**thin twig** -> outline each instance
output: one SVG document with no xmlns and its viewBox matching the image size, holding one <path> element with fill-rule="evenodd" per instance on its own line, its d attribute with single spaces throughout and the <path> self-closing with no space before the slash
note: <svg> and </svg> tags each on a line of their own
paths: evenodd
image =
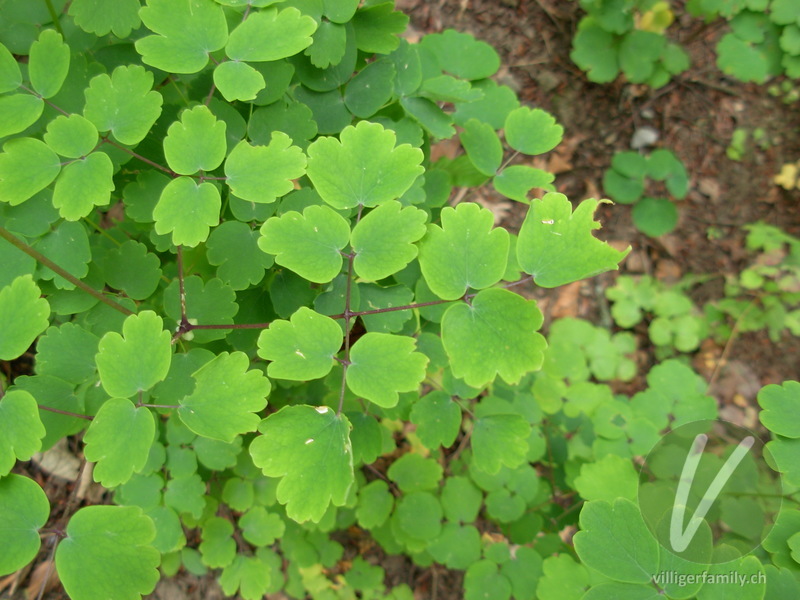
<svg viewBox="0 0 800 600">
<path fill-rule="evenodd" d="M 24 242 L 19 239 L 0 225 L 0 237 L 1 237 L 57 274 L 74 285 L 116 310 L 128 316 L 135 314 L 134 312 L 91 287 L 62 268 L 45 256 Z"/>
</svg>

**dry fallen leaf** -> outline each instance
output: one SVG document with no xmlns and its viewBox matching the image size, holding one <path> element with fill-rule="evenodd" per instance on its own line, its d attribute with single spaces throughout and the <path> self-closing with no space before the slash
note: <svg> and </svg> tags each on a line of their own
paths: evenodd
<svg viewBox="0 0 800 600">
<path fill-rule="evenodd" d="M 44 471 L 49 474 L 73 482 L 77 480 L 79 473 L 81 461 L 68 450 L 66 438 L 62 438 L 52 447 L 44 453 L 38 453 L 32 457 L 32 461 Z"/>
</svg>

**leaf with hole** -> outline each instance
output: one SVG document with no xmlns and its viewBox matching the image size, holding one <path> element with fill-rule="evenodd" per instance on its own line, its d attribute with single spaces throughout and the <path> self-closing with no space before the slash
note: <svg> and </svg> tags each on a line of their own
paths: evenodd
<svg viewBox="0 0 800 600">
<path fill-rule="evenodd" d="M 280 320 L 273 321 L 268 329 L 262 331 L 258 339 L 258 355 L 266 360 L 272 361 L 268 368 L 269 377 L 301 381 L 321 378 L 328 374 L 334 365 L 336 355 L 341 347 L 343 339 L 341 327 L 332 319 L 317 313 L 306 307 L 301 307 L 288 321 Z"/>
<path fill-rule="evenodd" d="M 277 500 L 286 506 L 287 516 L 299 522 L 310 520 L 319 523 L 331 503 L 336 506 L 343 505 L 354 480 L 352 452 L 349 437 L 350 424 L 344 415 L 337 415 L 327 406 L 294 405 L 285 407 L 267 417 L 258 428 L 261 434 L 251 442 L 250 451 L 254 464 L 270 477 L 282 477 L 277 489 Z M 313 471 L 314 477 L 307 477 Z"/>
<path fill-rule="evenodd" d="M 618 268 L 618 263 L 629 253 L 630 248 L 620 252 L 592 235 L 592 231 L 600 226 L 592 217 L 600 201 L 594 199 L 584 200 L 573 212 L 571 202 L 562 194 L 550 192 L 540 200 L 533 201 L 520 231 L 517 246 L 517 258 L 522 269 L 533 276 L 537 285 L 548 288 L 555 287 L 596 275 L 602 272 Z"/>
</svg>

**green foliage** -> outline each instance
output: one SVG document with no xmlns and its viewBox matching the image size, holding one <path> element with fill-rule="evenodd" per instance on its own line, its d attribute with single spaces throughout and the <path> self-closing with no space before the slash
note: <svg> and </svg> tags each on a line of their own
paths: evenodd
<svg viewBox="0 0 800 600">
<path fill-rule="evenodd" d="M 10 574 L 35 560 L 44 536 L 67 594 L 78 600 L 137 599 L 182 568 L 199 576 L 214 571 L 226 595 L 410 600 L 408 586 L 387 587 L 383 568 L 345 553 L 341 540 L 351 534 L 385 554 L 402 554 L 422 569 L 436 563 L 465 572 L 463 597 L 534 599 L 646 597 L 688 598 L 677 586 L 652 587 L 651 579 L 665 563 L 635 504 L 638 464 L 663 433 L 680 424 L 717 415 L 702 379 L 677 359 L 656 364 L 646 375 L 648 388 L 629 399 L 609 386 L 636 377 L 635 337 L 572 319 L 555 321 L 546 332 L 531 286 L 556 287 L 615 269 L 627 255 L 595 237 L 597 198 L 574 204 L 553 189 L 553 175 L 526 165 L 506 166 L 513 154 L 543 155 L 560 144 L 564 131 L 550 113 L 521 104 L 512 90 L 489 79 L 500 69 L 499 55 L 487 44 L 451 29 L 410 43 L 398 37 L 409 21 L 390 1 L 80 0 L 33 3 L 11 0 L 2 5 L 0 36 L 0 360 L 11 361 L 31 352 L 34 367 L 0 386 L 0 575 Z M 682 69 L 682 55 L 662 35 L 672 16 L 661 2 L 581 2 L 595 21 L 580 26 L 583 39 L 612 41 L 592 58 L 594 67 L 655 85 Z M 618 325 L 628 329 L 646 317 L 664 352 L 693 350 L 705 334 L 686 325 L 698 318 L 684 293 L 621 279 L 609 293 Z M 49 503 L 36 481 L 11 470 L 69 436 L 116 505 L 68 506 L 48 525 Z M 796 591 L 797 510 L 790 503 L 757 557 L 733 557 L 744 572 L 770 572 L 768 585 Z M 797 481 L 793 383 L 760 394 L 774 464 L 793 486 Z M 787 307 L 793 292 L 796 242 L 753 228 L 752 249 L 782 253 L 782 261 L 757 264 L 740 279 L 743 287 L 762 282 Z M 451 193 L 489 183 L 527 211 L 517 237 L 495 225 L 492 213 Z M 673 156 L 658 150 L 624 178 L 663 181 L 674 197 L 685 195 L 686 175 Z M 456 135 L 463 154 L 431 162 L 430 144 Z M 776 1 L 773 13 L 786 20 L 788 9 Z"/>
<path fill-rule="evenodd" d="M 669 233 L 675 229 L 678 221 L 678 210 L 669 199 L 652 197 L 644 195 L 648 189 L 648 180 L 663 183 L 669 195 L 678 200 L 683 200 L 688 192 L 689 178 L 684 165 L 670 150 L 658 149 L 646 157 L 636 152 L 619 152 L 614 155 L 611 166 L 604 174 L 603 184 L 605 191 L 614 201 L 626 204 L 635 204 L 632 213 L 634 223 L 639 230 L 653 238 Z"/>
</svg>

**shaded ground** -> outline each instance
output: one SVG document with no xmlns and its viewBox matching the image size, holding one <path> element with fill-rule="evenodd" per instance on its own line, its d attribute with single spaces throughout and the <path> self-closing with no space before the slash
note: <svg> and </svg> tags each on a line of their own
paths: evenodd
<svg viewBox="0 0 800 600">
<path fill-rule="evenodd" d="M 692 54 L 693 68 L 658 91 L 619 82 L 603 85 L 591 84 L 569 58 L 570 44 L 581 15 L 576 2 L 560 0 L 397 0 L 397 6 L 412 15 L 411 36 L 453 28 L 468 32 L 498 48 L 505 65 L 498 78 L 516 89 L 524 101 L 552 112 L 566 129 L 564 145 L 545 162 L 535 164 L 557 173 L 556 187 L 574 201 L 603 195 L 601 181 L 615 151 L 629 148 L 634 131 L 647 124 L 661 134 L 656 146 L 674 150 L 690 171 L 692 192 L 679 205 L 681 217 L 676 232 L 658 239 L 647 238 L 633 227 L 628 206 L 603 206 L 597 215 L 603 226 L 599 236 L 623 247 L 629 244 L 634 248 L 620 272 L 647 273 L 671 282 L 688 273 L 719 275 L 738 272 L 746 263 L 741 226 L 761 219 L 800 237 L 799 191 L 786 192 L 771 182 L 783 163 L 800 159 L 800 102 L 788 107 L 767 95 L 762 86 L 746 85 L 723 77 L 714 64 L 714 44 L 724 30 L 687 17 L 669 30 Z M 786 334 L 778 345 L 771 342 L 764 333 L 741 334 L 729 347 L 728 363 L 717 372 L 719 401 L 748 409 L 759 386 L 800 378 L 800 342 Z M 340 535 L 347 561 L 359 553 L 386 568 L 388 585 L 409 584 L 418 599 L 454 600 L 461 597 L 461 574 L 439 567 L 420 569 L 402 557 L 387 557 L 370 541 Z M 617 274 L 606 274 L 592 280 L 545 293 L 533 289 L 549 319 L 561 316 L 578 316 L 611 326 L 602 290 L 612 284 Z M 183 575 L 162 582 L 152 597 L 164 600 L 187 598 L 217 599 L 222 595 L 213 580 Z M 750 149 L 742 163 L 733 162 L 724 154 L 736 127 L 764 127 L 771 142 L 767 149 Z M 493 196 L 484 190 L 482 200 L 504 214 L 502 225 L 517 230 L 526 207 Z M 29 474 L 38 480 L 53 501 L 56 517 L 71 488 L 33 470 Z M 708 378 L 717 368 L 724 348 L 709 343 L 696 355 L 695 366 Z M 717 276 L 692 292 L 699 304 L 722 296 L 722 279 Z M 640 338 L 642 366 L 652 365 L 653 357 L 644 334 Z M 39 591 L 25 575 L 13 598 L 26 598 L 25 589 Z M 59 586 L 43 596 L 52 600 L 67 597 Z M 717 227 L 722 235 L 715 240 L 708 236 L 709 227 Z M 0 586 L 0 598 L 7 598 L 11 586 Z M 47 563 L 41 563 L 39 575 L 44 578 Z"/>
</svg>

